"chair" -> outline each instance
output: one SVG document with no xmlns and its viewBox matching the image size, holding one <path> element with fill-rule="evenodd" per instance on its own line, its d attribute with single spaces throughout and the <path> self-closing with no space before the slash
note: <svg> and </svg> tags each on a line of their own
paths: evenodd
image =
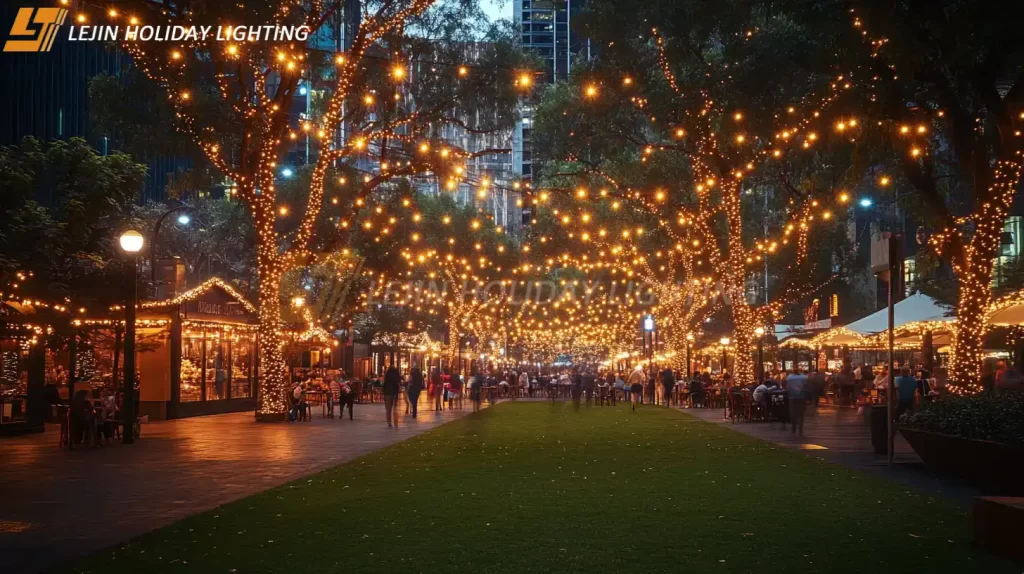
<svg viewBox="0 0 1024 574">
<path fill-rule="evenodd" d="M 356 402 L 362 402 L 363 383 L 360 381 L 352 381 L 348 383 L 351 390 L 355 397 Z"/>
<path fill-rule="evenodd" d="M 743 419 L 747 418 L 746 413 L 746 404 L 743 392 L 730 392 L 728 396 L 729 414 L 729 418 L 734 421 L 738 418 Z"/>
<path fill-rule="evenodd" d="M 776 420 L 782 422 L 788 422 L 788 412 L 785 394 L 780 392 L 774 392 L 768 394 L 769 399 L 768 404 L 768 413 L 771 420 Z"/>
<path fill-rule="evenodd" d="M 67 447 L 71 448 L 70 425 L 70 408 L 64 405 L 59 405 L 57 408 L 57 416 L 60 423 L 60 429 L 59 448 Z"/>
<path fill-rule="evenodd" d="M 748 397 L 749 403 L 748 409 L 750 420 L 755 421 L 765 421 L 768 417 L 767 409 L 764 401 L 760 402 L 756 402 L 752 400 L 752 397 Z"/>
</svg>

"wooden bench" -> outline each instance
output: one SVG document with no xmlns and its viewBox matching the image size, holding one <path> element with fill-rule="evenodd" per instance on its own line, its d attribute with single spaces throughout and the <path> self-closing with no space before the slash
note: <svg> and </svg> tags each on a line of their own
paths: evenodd
<svg viewBox="0 0 1024 574">
<path fill-rule="evenodd" d="M 1024 545 L 1020 544 L 1024 536 L 1024 497 L 976 497 L 974 503 L 972 516 L 975 545 L 993 554 L 1024 563 Z"/>
</svg>

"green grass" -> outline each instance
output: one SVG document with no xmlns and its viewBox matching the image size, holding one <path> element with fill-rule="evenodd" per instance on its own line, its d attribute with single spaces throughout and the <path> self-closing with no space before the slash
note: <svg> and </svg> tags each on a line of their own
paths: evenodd
<svg viewBox="0 0 1024 574">
<path fill-rule="evenodd" d="M 1020 570 L 970 548 L 968 509 L 880 479 L 860 474 L 667 409 L 646 407 L 634 414 L 627 407 L 574 409 L 568 403 L 505 403 L 327 471 L 190 518 L 73 565 L 73 572 L 444 572 L 619 572 L 623 571 L 726 572 L 1007 572 Z"/>
</svg>

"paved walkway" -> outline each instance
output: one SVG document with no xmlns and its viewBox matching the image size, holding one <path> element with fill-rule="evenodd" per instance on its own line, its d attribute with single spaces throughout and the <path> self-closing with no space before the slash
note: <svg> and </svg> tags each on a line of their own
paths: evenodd
<svg viewBox="0 0 1024 574">
<path fill-rule="evenodd" d="M 317 408 L 310 423 L 254 424 L 251 412 L 210 416 L 144 424 L 141 438 L 135 445 L 114 444 L 97 448 L 58 449 L 58 427 L 50 426 L 44 434 L 0 439 L 0 485 L 0 572 L 7 574 L 36 571 L 89 554 L 196 513 L 204 511 L 321 470 L 426 431 L 472 412 L 468 402 L 464 409 L 437 413 L 426 409 L 416 420 L 402 413 L 397 429 L 387 429 L 382 404 L 357 404 L 354 410 L 355 420 L 324 419 Z"/>
<path fill-rule="evenodd" d="M 816 409 L 808 407 L 803 437 L 792 434 L 790 428 L 780 423 L 750 422 L 734 422 L 723 418 L 723 409 L 681 409 L 686 413 L 706 421 L 724 425 L 739 432 L 784 446 L 805 451 L 809 454 L 868 473 L 878 475 L 967 505 L 979 492 L 963 482 L 928 471 L 903 437 L 896 433 L 894 465 L 890 467 L 886 455 L 875 455 L 871 444 L 870 428 L 854 409 L 823 406 Z"/>
</svg>

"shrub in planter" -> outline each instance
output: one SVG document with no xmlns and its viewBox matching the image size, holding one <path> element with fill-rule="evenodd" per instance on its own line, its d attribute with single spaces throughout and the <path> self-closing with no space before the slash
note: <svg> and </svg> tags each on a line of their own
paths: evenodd
<svg viewBox="0 0 1024 574">
<path fill-rule="evenodd" d="M 985 392 L 968 396 L 948 396 L 937 399 L 913 411 L 905 413 L 899 422 L 901 427 L 918 430 L 951 435 L 969 439 L 984 440 L 1020 446 L 1024 446 L 1024 392 L 1008 391 L 1000 392 Z"/>
</svg>

